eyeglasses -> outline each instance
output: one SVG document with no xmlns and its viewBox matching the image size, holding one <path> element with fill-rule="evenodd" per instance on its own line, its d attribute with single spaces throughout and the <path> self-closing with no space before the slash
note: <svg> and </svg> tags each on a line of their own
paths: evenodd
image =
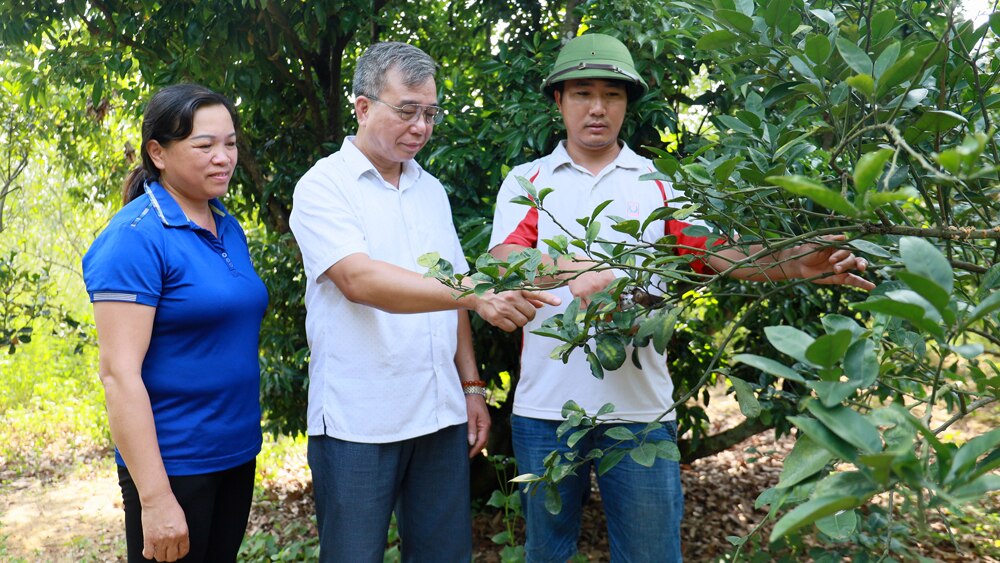
<svg viewBox="0 0 1000 563">
<path fill-rule="evenodd" d="M 405 104 L 401 106 L 396 106 L 383 101 L 373 96 L 365 96 L 373 101 L 381 103 L 395 110 L 401 119 L 406 122 L 412 122 L 416 121 L 418 115 L 421 115 L 427 124 L 439 124 L 443 121 L 444 115 L 442 108 L 432 105 L 410 104 Z"/>
</svg>

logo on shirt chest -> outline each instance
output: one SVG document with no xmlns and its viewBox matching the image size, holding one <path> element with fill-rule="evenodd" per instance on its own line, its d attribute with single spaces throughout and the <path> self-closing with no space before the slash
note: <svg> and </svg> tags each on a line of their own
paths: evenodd
<svg viewBox="0 0 1000 563">
<path fill-rule="evenodd" d="M 628 218 L 633 219 L 638 219 L 640 216 L 640 206 L 638 201 L 627 201 L 626 206 L 626 214 Z"/>
</svg>

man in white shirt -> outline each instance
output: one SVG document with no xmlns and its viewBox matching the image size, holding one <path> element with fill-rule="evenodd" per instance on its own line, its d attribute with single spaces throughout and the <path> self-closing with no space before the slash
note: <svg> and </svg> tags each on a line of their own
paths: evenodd
<svg viewBox="0 0 1000 563">
<path fill-rule="evenodd" d="M 651 161 L 636 154 L 618 137 L 629 102 L 642 96 L 648 87 L 636 71 L 630 54 L 624 44 L 607 35 L 587 34 L 569 41 L 563 48 L 542 90 L 558 105 L 568 136 L 550 155 L 512 169 L 499 191 L 490 248 L 499 260 L 528 247 L 541 248 L 546 264 L 552 264 L 544 241 L 565 233 L 562 228 L 577 229 L 573 236 L 585 238 L 575 219 L 589 216 L 601 202 L 612 200 L 600 215 L 643 220 L 679 194 L 668 182 L 639 180 L 654 169 Z M 567 363 L 548 357 L 557 341 L 531 333 L 546 319 L 564 311 L 575 296 L 583 300 L 607 287 L 616 278 L 613 270 L 598 270 L 584 255 L 571 259 L 560 258 L 556 268 L 564 273 L 536 281 L 563 285 L 552 292 L 561 297 L 562 306 L 545 307 L 524 328 L 521 371 L 512 417 L 512 437 L 519 473 L 544 474 L 544 458 L 554 451 L 585 453 L 594 448 L 611 449 L 619 441 L 604 434 L 611 428 L 622 425 L 637 434 L 673 405 L 673 387 L 665 358 L 649 346 L 639 350 L 641 370 L 630 361 L 598 381 L 581 353 L 571 354 Z M 611 561 L 680 561 L 680 531 L 683 503 L 678 463 L 659 459 L 648 469 L 627 456 L 612 469 L 597 478 L 608 524 Z M 582 506 L 590 475 L 589 464 L 563 480 L 559 486 L 562 508 L 555 516 L 546 510 L 544 493 L 521 496 L 526 523 L 526 555 L 528 563 L 565 561 L 576 552 Z M 762 281 L 830 275 L 817 282 L 845 284 L 868 290 L 875 286 L 849 270 L 863 271 L 867 264 L 847 251 L 830 246 L 804 245 L 762 259 L 729 273 L 737 278 Z M 615 404 L 615 417 L 636 423 L 602 425 L 570 448 L 555 432 L 562 420 L 561 407 L 571 398 L 592 415 L 608 402 Z M 706 238 L 686 235 L 684 229 L 693 224 L 672 220 L 652 222 L 642 239 L 652 243 L 667 234 L 676 235 L 684 253 L 695 253 L 706 247 Z M 747 256 L 730 247 L 691 262 L 696 271 L 724 271 Z M 544 201 L 545 213 L 510 202 L 514 196 L 525 195 L 515 177 L 528 178 L 538 189 L 553 188 Z M 648 440 L 676 440 L 676 426 L 672 412 L 662 420 L 664 427 L 648 435 Z M 626 236 L 611 229 L 612 221 L 603 219 L 599 238 L 610 241 L 625 240 Z"/>
<path fill-rule="evenodd" d="M 382 562 L 391 512 L 396 511 L 403 561 L 469 561 L 471 554 L 471 523 L 467 460 L 485 446 L 490 422 L 474 356 L 467 308 L 508 332 L 533 319 L 537 305 L 559 303 L 551 294 L 516 291 L 458 298 L 459 293 L 422 274 L 416 260 L 427 252 L 437 252 L 461 271 L 468 268 L 453 223 L 448 199 L 442 185 L 413 160 L 443 116 L 437 104 L 434 61 L 420 49 L 401 42 L 373 44 L 358 60 L 354 80 L 357 135 L 346 139 L 340 151 L 320 160 L 296 184 L 290 224 L 302 252 L 306 276 L 307 335 L 311 351 L 308 417 L 308 458 L 313 475 L 322 562 Z"/>
</svg>

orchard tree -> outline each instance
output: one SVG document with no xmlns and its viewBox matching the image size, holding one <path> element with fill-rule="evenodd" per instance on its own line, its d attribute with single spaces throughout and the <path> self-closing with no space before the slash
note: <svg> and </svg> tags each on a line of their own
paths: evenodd
<svg viewBox="0 0 1000 563">
<path fill-rule="evenodd" d="M 586 354 L 595 377 L 611 378 L 636 347 L 653 346 L 662 352 L 678 340 L 707 343 L 696 378 L 681 369 L 677 410 L 716 380 L 725 379 L 747 420 L 743 428 L 774 426 L 797 437 L 777 485 L 763 492 L 756 503 L 770 511 L 750 536 L 730 538 L 739 547 L 770 542 L 778 554 L 827 560 L 914 557 L 913 543 L 926 536 L 929 517 L 958 513 L 1000 486 L 1000 430 L 988 431 L 957 444 L 940 437 L 958 421 L 996 403 L 999 389 L 1000 312 L 1000 151 L 995 126 L 1000 106 L 1000 66 L 993 49 L 1000 26 L 1000 13 L 978 24 L 963 20 L 947 6 L 907 1 L 845 3 L 803 0 L 690 2 L 664 31 L 647 35 L 644 41 L 691 39 L 693 60 L 705 65 L 712 96 L 700 109 L 704 126 L 681 135 L 674 150 L 659 150 L 653 179 L 670 180 L 685 190 L 689 200 L 672 202 L 645 221 L 602 215 L 600 207 L 578 221 L 587 235 L 548 240 L 554 257 L 584 253 L 600 264 L 629 272 L 584 306 L 577 300 L 540 330 L 553 338 L 554 356 Z M 652 220 L 693 215 L 707 219 L 715 228 L 692 227 L 689 234 L 709 236 L 709 252 L 761 243 L 768 254 L 831 234 L 848 234 L 847 244 L 870 259 L 879 287 L 869 295 L 797 282 L 748 285 L 693 273 L 672 236 L 647 245 L 640 236 Z M 501 262 L 485 254 L 477 261 L 476 290 L 520 287 L 547 273 L 536 250 L 530 249 Z M 603 472 L 627 455 L 648 466 L 658 457 L 681 458 L 676 447 L 621 433 L 622 449 L 589 452 Z M 614 404 L 588 414 L 571 401 L 565 405 L 561 432 L 576 440 L 601 422 L 615 420 Z M 540 486 L 557 481 L 582 459 L 551 456 L 545 475 L 520 478 Z M 523 203 L 545 213 L 546 188 L 524 181 Z M 627 242 L 600 239 L 599 222 L 611 222 Z M 803 547 L 802 533 L 829 545 L 812 552 Z M 447 265 L 426 259 L 432 273 L 447 279 Z M 698 357 L 700 346 L 680 351 Z M 767 524 L 767 539 L 755 533 Z"/>
<path fill-rule="evenodd" d="M 0 248 L 0 348 L 12 355 L 20 345 L 30 343 L 35 321 L 49 312 L 45 299 L 45 292 L 49 289 L 47 272 L 26 268 L 16 247 L 3 244 Z M 21 106 L 17 97 L 18 84 L 4 80 L 0 85 L 0 237 L 9 225 L 9 212 L 21 188 L 20 179 L 29 162 L 31 152 L 34 116 L 31 111 Z M 0 63 L 0 78 L 8 77 L 10 69 L 7 65 Z"/>
</svg>

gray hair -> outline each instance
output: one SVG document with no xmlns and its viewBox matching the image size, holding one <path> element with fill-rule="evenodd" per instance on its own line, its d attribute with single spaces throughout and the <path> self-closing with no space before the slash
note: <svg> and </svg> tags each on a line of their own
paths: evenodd
<svg viewBox="0 0 1000 563">
<path fill-rule="evenodd" d="M 434 78 L 437 66 L 434 60 L 422 50 L 409 44 L 398 42 L 384 42 L 371 45 L 357 60 L 353 83 L 353 94 L 378 97 L 386 85 L 386 75 L 393 67 L 398 70 L 406 87 L 415 87 L 421 85 L 429 78 Z"/>
</svg>

